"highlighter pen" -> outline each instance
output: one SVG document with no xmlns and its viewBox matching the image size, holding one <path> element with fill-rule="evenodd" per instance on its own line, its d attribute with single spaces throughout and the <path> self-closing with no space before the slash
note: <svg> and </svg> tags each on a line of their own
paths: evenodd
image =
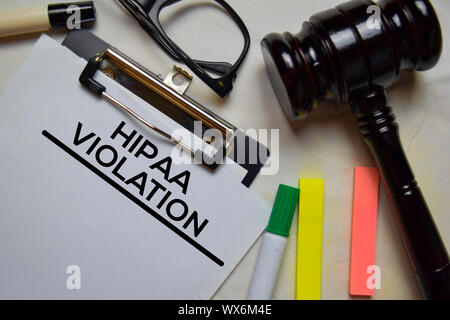
<svg viewBox="0 0 450 320">
<path fill-rule="evenodd" d="M 85 1 L 83 2 L 61 3 L 22 8 L 7 10 L 0 12 L 0 38 L 8 36 L 37 32 L 43 32 L 55 27 L 63 27 L 69 29 L 73 29 L 80 28 L 91 22 L 95 21 L 96 17 L 95 9 L 93 1 Z"/>
<path fill-rule="evenodd" d="M 270 300 L 272 297 L 280 266 L 284 253 L 290 228 L 295 211 L 298 202 L 300 189 L 280 184 L 270 218 L 268 226 L 264 234 L 257 261 L 248 293 L 247 299 L 252 300 Z"/>
</svg>

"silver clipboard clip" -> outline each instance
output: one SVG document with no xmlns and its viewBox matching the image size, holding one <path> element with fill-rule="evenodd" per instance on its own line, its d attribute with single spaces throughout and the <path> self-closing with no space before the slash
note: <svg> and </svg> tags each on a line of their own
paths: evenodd
<svg viewBox="0 0 450 320">
<path fill-rule="evenodd" d="M 235 132 L 235 128 L 227 122 L 213 114 L 196 102 L 184 95 L 184 93 L 188 87 L 193 77 L 176 65 L 163 81 L 146 69 L 113 47 L 90 58 L 79 78 L 80 83 L 86 87 L 93 93 L 102 97 L 134 118 L 147 127 L 176 144 L 180 146 L 203 164 L 214 170 L 232 150 Z M 184 112 L 196 120 L 201 121 L 206 127 L 218 130 L 222 137 L 221 141 L 212 140 L 205 137 L 205 142 L 213 144 L 216 150 L 215 154 L 211 155 L 199 149 L 194 149 L 151 123 L 137 113 L 131 108 L 107 93 L 106 87 L 94 79 L 95 73 L 100 70 L 110 77 L 114 77 L 114 68 L 119 70 L 152 91 L 160 98 Z M 102 64 L 106 62 L 113 68 L 106 67 L 102 69 Z M 183 80 L 176 84 L 175 77 L 182 77 Z"/>
</svg>

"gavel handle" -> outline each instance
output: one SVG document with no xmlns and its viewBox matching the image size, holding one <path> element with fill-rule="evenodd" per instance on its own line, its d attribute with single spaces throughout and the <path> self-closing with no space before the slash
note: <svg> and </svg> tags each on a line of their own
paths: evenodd
<svg viewBox="0 0 450 320">
<path fill-rule="evenodd" d="M 450 299 L 450 272 L 449 257 L 423 196 L 418 186 L 402 147 L 399 137 L 397 124 L 391 108 L 386 105 L 386 97 L 385 92 L 381 87 L 365 90 L 353 97 L 351 105 L 358 118 L 358 123 L 364 139 L 369 146 L 376 161 L 396 213 L 396 219 L 399 227 L 424 299 Z"/>
</svg>

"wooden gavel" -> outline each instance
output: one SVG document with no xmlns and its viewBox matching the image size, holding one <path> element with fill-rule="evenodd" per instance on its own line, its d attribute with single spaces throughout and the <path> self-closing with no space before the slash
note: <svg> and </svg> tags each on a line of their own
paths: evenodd
<svg viewBox="0 0 450 320">
<path fill-rule="evenodd" d="M 431 69 L 438 62 L 442 48 L 442 37 L 439 22 L 433 7 L 428 0 L 381 0 L 375 3 L 369 0 L 353 0 L 314 15 L 304 23 L 300 32 L 294 36 L 287 32 L 283 34 L 271 33 L 262 40 L 261 45 L 268 74 L 279 102 L 288 117 L 293 120 L 303 119 L 324 100 L 349 105 L 357 117 L 360 131 L 374 156 L 393 204 L 400 230 L 422 293 L 425 299 L 450 299 L 450 268 L 448 254 L 410 167 L 399 138 L 398 129 L 391 107 L 387 106 L 385 90 L 398 79 L 401 70 L 420 71 Z"/>
</svg>

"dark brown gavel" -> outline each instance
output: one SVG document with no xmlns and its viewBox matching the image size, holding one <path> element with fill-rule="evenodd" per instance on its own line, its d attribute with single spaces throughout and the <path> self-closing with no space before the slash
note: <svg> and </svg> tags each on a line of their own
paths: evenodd
<svg viewBox="0 0 450 320">
<path fill-rule="evenodd" d="M 423 296 L 427 299 L 450 299 L 450 268 L 448 254 L 410 167 L 399 139 L 398 128 L 391 107 L 387 106 L 385 90 L 398 79 L 401 70 L 420 71 L 431 69 L 438 62 L 442 48 L 442 39 L 439 21 L 429 0 L 381 0 L 375 3 L 369 0 L 353 0 L 314 15 L 304 23 L 300 32 L 294 36 L 287 32 L 283 34 L 272 33 L 266 36 L 261 43 L 264 58 L 270 79 L 280 104 L 288 117 L 293 120 L 303 119 L 323 100 L 350 105 L 357 118 L 361 133 L 372 151 L 395 209 L 398 224 Z"/>
</svg>

